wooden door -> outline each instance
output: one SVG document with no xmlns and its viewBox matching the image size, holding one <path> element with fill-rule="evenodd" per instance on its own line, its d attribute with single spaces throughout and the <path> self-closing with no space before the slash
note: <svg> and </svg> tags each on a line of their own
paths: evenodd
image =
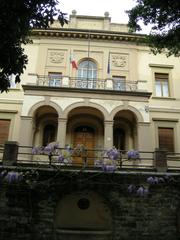
<svg viewBox="0 0 180 240">
<path fill-rule="evenodd" d="M 88 126 L 81 126 L 77 128 L 76 127 L 74 134 L 74 142 L 73 140 L 74 149 L 79 143 L 79 145 L 83 145 L 87 150 L 85 153 L 87 157 L 87 165 L 92 165 L 94 162 L 94 158 L 93 160 L 94 155 L 94 151 L 95 141 L 95 136 L 94 129 Z M 83 164 L 84 159 L 81 158 L 83 157 L 75 157 L 74 160 L 76 164 Z"/>
</svg>

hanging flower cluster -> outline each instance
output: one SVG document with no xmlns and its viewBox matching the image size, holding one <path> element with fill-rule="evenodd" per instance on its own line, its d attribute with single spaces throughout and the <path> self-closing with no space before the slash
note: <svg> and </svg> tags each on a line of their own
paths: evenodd
<svg viewBox="0 0 180 240">
<path fill-rule="evenodd" d="M 4 170 L 0 172 L 0 180 L 4 182 L 9 183 L 9 184 L 22 182 L 24 181 L 25 183 L 29 183 L 33 181 L 36 181 L 38 179 L 39 175 L 39 173 L 35 170 L 28 171 L 24 172 L 15 171 L 11 170 L 10 171 Z"/>
<path fill-rule="evenodd" d="M 127 156 L 128 160 L 139 160 L 140 159 L 140 155 L 138 151 L 134 150 L 130 150 L 127 152 Z"/>
<path fill-rule="evenodd" d="M 129 185 L 127 189 L 128 193 L 133 194 L 135 194 L 137 196 L 144 197 L 149 195 L 149 187 L 144 187 L 143 185 L 139 186 L 136 186 L 132 184 L 130 185 Z"/>
<path fill-rule="evenodd" d="M 60 149 L 60 145 L 56 142 L 51 142 L 53 143 L 49 143 L 47 146 L 43 147 L 33 147 L 32 152 L 33 155 L 42 155 L 44 154 L 49 156 L 50 160 L 51 160 L 53 156 L 53 159 L 56 161 L 60 163 L 69 164 L 73 163 L 72 162 L 71 155 L 72 157 L 73 152 L 70 146 L 68 145 L 64 148 L 66 149 Z"/>
<path fill-rule="evenodd" d="M 150 186 L 159 184 L 163 184 L 165 183 L 174 181 L 174 180 L 171 176 L 170 174 L 167 174 L 162 177 L 152 176 L 148 177 L 146 181 L 148 185 L 149 186 L 142 186 L 144 185 L 138 186 L 137 186 L 133 184 L 129 185 L 127 189 L 128 193 L 132 194 L 136 194 L 134 195 L 139 196 L 144 197 L 149 195 L 150 193 L 151 192 L 149 190 Z"/>
<path fill-rule="evenodd" d="M 51 142 L 53 143 L 49 143 L 47 146 L 43 147 L 44 146 L 37 147 L 33 147 L 32 150 L 32 154 L 35 155 L 40 155 L 42 154 L 51 155 L 55 154 L 53 155 L 57 154 L 59 147 L 60 147 L 58 143 L 56 142 Z"/>
<path fill-rule="evenodd" d="M 115 171 L 117 167 L 117 160 L 119 159 L 120 155 L 119 151 L 114 147 L 110 149 L 108 149 L 108 150 L 104 152 L 102 159 L 99 160 L 99 159 L 95 161 L 94 165 L 98 167 L 101 167 L 104 172 L 111 172 L 111 173 Z"/>
</svg>

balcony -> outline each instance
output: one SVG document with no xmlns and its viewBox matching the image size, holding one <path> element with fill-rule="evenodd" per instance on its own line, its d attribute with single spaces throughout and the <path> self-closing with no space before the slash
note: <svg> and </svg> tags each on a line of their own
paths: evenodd
<svg viewBox="0 0 180 240">
<path fill-rule="evenodd" d="M 112 161 L 107 154 L 107 150 L 103 149 L 84 149 L 80 151 L 75 148 L 56 148 L 56 150 L 52 152 L 45 151 L 40 148 L 38 150 L 32 147 L 26 146 L 18 146 L 18 142 L 6 142 L 5 146 L 1 146 L 0 162 L 1 168 L 7 166 L 11 166 L 30 168 L 51 169 L 67 171 L 82 171 L 109 172 L 113 173 L 117 172 L 141 172 L 164 172 L 162 173 L 168 172 L 179 173 L 180 169 L 180 153 L 170 153 L 160 149 L 156 149 L 156 150 L 152 152 L 144 151 L 138 151 L 138 157 L 129 158 L 128 152 L 123 150 L 117 150 L 118 154 L 118 157 Z M 109 168 L 105 169 L 107 165 Z"/>
<path fill-rule="evenodd" d="M 67 76 L 62 76 L 53 78 L 49 76 L 39 75 L 29 75 L 32 77 L 29 79 L 29 83 L 26 85 L 30 85 L 42 87 L 63 88 L 85 89 L 94 90 L 111 90 L 121 92 L 147 92 L 146 81 L 142 81 L 138 80 L 137 81 L 119 80 L 111 78 L 107 79 L 97 79 L 87 78 L 89 79 L 81 78 L 71 78 Z"/>
</svg>

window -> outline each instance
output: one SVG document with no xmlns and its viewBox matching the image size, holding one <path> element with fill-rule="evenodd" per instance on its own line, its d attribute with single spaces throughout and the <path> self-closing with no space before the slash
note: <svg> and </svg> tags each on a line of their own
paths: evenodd
<svg viewBox="0 0 180 240">
<path fill-rule="evenodd" d="M 159 97 L 169 97 L 169 75 L 167 74 L 159 73 L 155 73 L 155 86 L 156 96 Z"/>
<path fill-rule="evenodd" d="M 175 129 L 171 128 L 158 127 L 159 144 L 159 148 L 164 149 L 165 149 L 169 152 L 174 152 L 174 130 Z"/>
<path fill-rule="evenodd" d="M 8 140 L 9 132 L 10 124 L 10 120 L 0 120 L 0 144 L 4 144 L 4 142 Z"/>
<path fill-rule="evenodd" d="M 52 72 L 48 74 L 49 84 L 49 86 L 57 87 L 61 86 L 62 74 L 63 73 L 52 73 Z"/>
<path fill-rule="evenodd" d="M 89 60 L 85 60 L 80 63 L 78 67 L 78 77 L 77 81 L 76 86 L 82 88 L 96 88 L 97 71 L 97 67 L 95 63 L 93 61 Z"/>
<path fill-rule="evenodd" d="M 113 89 L 116 90 L 120 90 L 125 91 L 126 89 L 126 84 L 125 80 L 126 82 L 126 77 L 124 76 L 113 76 Z"/>
</svg>

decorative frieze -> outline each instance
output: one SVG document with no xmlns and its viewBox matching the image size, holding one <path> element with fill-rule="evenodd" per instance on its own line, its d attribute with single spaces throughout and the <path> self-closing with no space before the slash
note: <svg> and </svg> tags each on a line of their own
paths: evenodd
<svg viewBox="0 0 180 240">
<path fill-rule="evenodd" d="M 111 58 L 112 68 L 120 70 L 120 69 L 127 70 L 128 70 L 128 55 L 122 54 L 111 54 Z"/>
<path fill-rule="evenodd" d="M 57 50 L 59 49 L 55 50 L 48 50 L 47 64 L 50 65 L 63 65 L 64 67 L 65 63 L 65 51 L 61 50 Z"/>
</svg>

